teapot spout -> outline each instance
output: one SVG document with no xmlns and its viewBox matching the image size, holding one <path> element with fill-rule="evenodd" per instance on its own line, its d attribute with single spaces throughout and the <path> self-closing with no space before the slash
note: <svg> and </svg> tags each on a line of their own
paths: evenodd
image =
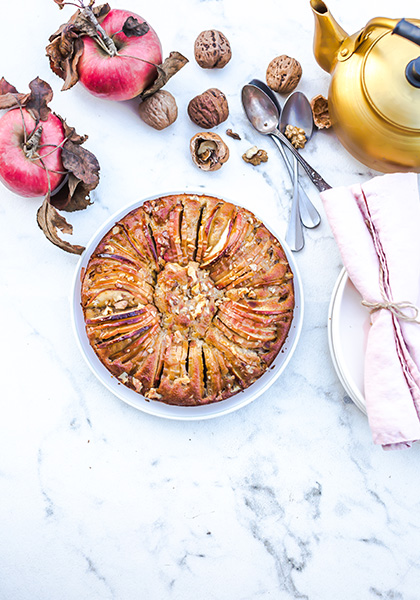
<svg viewBox="0 0 420 600">
<path fill-rule="evenodd" d="M 314 55 L 319 65 L 326 71 L 330 73 L 333 69 L 336 62 L 339 49 L 343 41 L 349 36 L 339 24 L 338 24 L 329 11 L 325 3 L 321 0 L 309 0 L 315 20 L 314 45 Z"/>
</svg>

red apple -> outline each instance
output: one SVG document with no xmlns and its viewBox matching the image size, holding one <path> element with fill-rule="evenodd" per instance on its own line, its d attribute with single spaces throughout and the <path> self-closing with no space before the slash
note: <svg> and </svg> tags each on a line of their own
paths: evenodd
<svg viewBox="0 0 420 600">
<path fill-rule="evenodd" d="M 157 70 L 151 63 L 158 65 L 162 63 L 161 45 L 158 36 L 151 27 L 145 35 L 138 37 L 127 37 L 121 30 L 128 17 L 134 17 L 141 23 L 145 20 L 138 15 L 129 11 L 113 9 L 107 15 L 100 25 L 113 40 L 120 56 L 111 56 L 91 38 L 87 36 L 83 36 L 84 50 L 78 64 L 79 80 L 90 92 L 96 96 L 118 101 L 131 99 L 138 95 L 153 82 L 157 75 Z"/>
<path fill-rule="evenodd" d="M 37 130 L 42 126 L 42 133 L 39 140 L 36 151 L 31 158 L 24 142 L 24 122 L 28 139 L 36 127 L 36 123 L 32 116 L 24 109 L 13 109 L 4 114 L 0 120 L 0 180 L 12 191 L 22 196 L 29 197 L 44 196 L 48 190 L 48 176 L 44 166 L 49 170 L 51 190 L 55 189 L 63 179 L 64 175 L 53 171 L 64 171 L 61 159 L 61 146 L 57 148 L 65 139 L 64 131 L 60 119 L 50 112 L 47 121 L 40 121 Z M 43 165 L 37 156 L 42 157 Z"/>
</svg>

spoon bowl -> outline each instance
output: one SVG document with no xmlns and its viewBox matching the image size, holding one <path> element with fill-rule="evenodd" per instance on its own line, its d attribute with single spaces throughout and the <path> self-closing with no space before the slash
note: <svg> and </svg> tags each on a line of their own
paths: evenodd
<svg viewBox="0 0 420 600">
<path fill-rule="evenodd" d="M 267 135 L 275 132 L 278 126 L 280 115 L 279 111 L 271 99 L 259 88 L 253 84 L 248 84 L 243 87 L 242 92 L 242 103 L 248 119 L 256 130 L 261 133 Z"/>
<path fill-rule="evenodd" d="M 309 102 L 306 96 L 302 92 L 296 91 L 289 96 L 286 101 L 281 112 L 280 123 L 280 131 L 284 132 L 287 125 L 291 125 L 300 128 L 304 130 L 307 141 L 311 138 L 314 128 L 314 124 L 312 110 Z M 304 225 L 310 222 L 310 227 L 315 227 L 319 225 L 321 219 L 319 214 L 312 203 L 303 194 L 299 194 L 299 211 L 300 217 Z M 293 183 L 294 187 L 298 186 L 298 180 L 299 176 L 297 166 L 297 158 L 293 157 L 294 174 Z"/>
<path fill-rule="evenodd" d="M 307 141 L 312 137 L 314 125 L 312 112 L 310 104 L 306 96 L 302 92 L 296 91 L 291 94 L 287 99 L 282 109 L 280 123 L 280 129 L 283 133 L 288 124 L 295 126 L 304 130 Z"/>
</svg>

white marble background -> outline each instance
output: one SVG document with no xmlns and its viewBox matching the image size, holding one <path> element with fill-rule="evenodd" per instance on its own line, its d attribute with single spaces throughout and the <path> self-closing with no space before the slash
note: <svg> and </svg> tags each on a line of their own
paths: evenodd
<svg viewBox="0 0 420 600">
<path fill-rule="evenodd" d="M 347 398 L 332 367 L 327 344 L 327 310 L 333 286 L 342 265 L 325 218 L 319 229 L 307 232 L 305 249 L 297 255 L 306 294 L 304 326 L 298 348 L 282 378 L 263 397 L 232 415 L 206 422 L 173 422 L 146 415 L 122 403 L 98 383 L 79 354 L 69 322 L 69 289 L 77 260 L 46 242 L 34 219 L 40 201 L 20 198 L 0 187 L 1 356 L 0 433 L 0 600 L 287 600 L 293 598 L 316 600 L 419 600 L 420 485 L 418 464 L 420 448 L 389 454 L 373 446 L 366 419 Z M 258 0 L 155 1 L 114 0 L 113 7 L 136 10 L 158 31 L 166 54 L 176 48 L 192 60 L 166 87 L 178 98 L 179 121 L 161 133 L 148 128 L 135 114 L 135 102 L 119 104 L 94 99 L 80 86 L 61 94 L 61 81 L 50 72 L 44 50 L 49 35 L 72 14 L 72 6 L 60 12 L 52 0 L 14 0 L 1 5 L 0 73 L 22 91 L 37 74 L 54 87 L 53 109 L 90 137 L 87 146 L 97 154 L 103 169 L 94 204 L 82 213 L 68 216 L 75 227 L 74 242 L 85 244 L 102 221 L 123 205 L 144 196 L 186 187 L 207 187 L 254 210 L 284 233 L 290 205 L 290 184 L 273 143 L 253 132 L 243 115 L 239 96 L 241 86 L 253 77 L 263 78 L 268 61 L 283 52 L 300 59 L 304 73 L 299 89 L 311 96 L 328 91 L 328 76 L 316 64 L 312 54 L 313 21 L 308 0 Z M 242 141 L 228 140 L 232 158 L 218 173 L 203 174 L 189 161 L 188 140 L 197 130 L 185 114 L 188 101 L 195 95 L 214 85 L 227 93 L 231 111 L 229 121 L 217 128 L 223 135 L 227 125 L 242 135 Z M 344 151 L 332 132 L 316 134 L 304 154 L 332 185 L 362 181 L 373 175 Z M 417 0 L 330 1 L 331 11 L 350 33 L 360 28 L 373 16 L 407 17 L 420 15 Z M 234 57 L 224 71 L 203 71 L 194 63 L 192 45 L 199 31 L 210 28 L 222 29 L 231 42 Z M 254 143 L 268 150 L 269 162 L 257 168 L 244 164 L 239 155 Z M 306 188 L 324 216 L 315 188 L 305 181 Z"/>
</svg>

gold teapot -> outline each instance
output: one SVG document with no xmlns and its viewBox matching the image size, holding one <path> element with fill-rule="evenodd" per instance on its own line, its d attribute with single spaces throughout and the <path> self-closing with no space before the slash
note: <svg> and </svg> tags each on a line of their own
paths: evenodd
<svg viewBox="0 0 420 600">
<path fill-rule="evenodd" d="M 332 75 L 328 96 L 329 111 L 336 135 L 345 148 L 362 163 L 378 171 L 385 172 L 411 171 L 420 172 L 420 47 L 420 20 L 413 19 L 409 21 L 384 18 L 373 18 L 361 31 L 349 36 L 335 20 L 322 0 L 309 0 L 315 19 L 314 54 L 319 65 Z"/>
</svg>

